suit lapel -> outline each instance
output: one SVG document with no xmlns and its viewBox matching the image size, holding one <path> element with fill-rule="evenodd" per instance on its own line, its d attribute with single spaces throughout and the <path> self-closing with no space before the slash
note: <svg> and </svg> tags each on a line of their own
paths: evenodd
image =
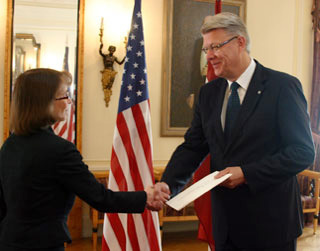
<svg viewBox="0 0 320 251">
<path fill-rule="evenodd" d="M 244 99 L 241 106 L 237 119 L 235 123 L 235 127 L 233 128 L 229 142 L 227 142 L 227 147 L 226 145 L 225 152 L 226 152 L 232 144 L 237 138 L 243 127 L 245 123 L 255 109 L 259 101 L 264 89 L 265 88 L 264 83 L 265 78 L 263 68 L 258 62 L 255 63 L 257 63 L 255 71 L 250 83 Z"/>
</svg>

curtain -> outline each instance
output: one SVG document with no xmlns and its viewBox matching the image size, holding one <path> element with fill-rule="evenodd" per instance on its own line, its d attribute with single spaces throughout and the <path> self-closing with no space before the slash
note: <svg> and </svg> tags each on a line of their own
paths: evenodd
<svg viewBox="0 0 320 251">
<path fill-rule="evenodd" d="M 311 108 L 310 112 L 311 120 L 311 127 L 313 132 L 320 134 L 320 19 L 320 0 L 314 0 L 311 14 L 312 14 L 314 33 L 314 47 L 313 70 L 312 92 L 311 97 Z"/>
</svg>

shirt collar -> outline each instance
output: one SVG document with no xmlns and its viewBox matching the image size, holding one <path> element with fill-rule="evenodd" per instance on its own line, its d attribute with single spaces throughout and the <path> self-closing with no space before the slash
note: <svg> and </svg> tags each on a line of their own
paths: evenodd
<svg viewBox="0 0 320 251">
<path fill-rule="evenodd" d="M 249 66 L 247 68 L 240 76 L 235 82 L 237 82 L 243 89 L 247 90 L 250 82 L 254 73 L 256 66 L 256 65 L 255 61 L 251 58 L 251 60 Z M 228 82 L 229 88 L 231 87 L 232 81 L 227 80 Z"/>
</svg>

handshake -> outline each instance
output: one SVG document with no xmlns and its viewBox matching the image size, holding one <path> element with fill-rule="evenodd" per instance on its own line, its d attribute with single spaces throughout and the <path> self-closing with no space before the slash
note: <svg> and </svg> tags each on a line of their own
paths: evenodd
<svg viewBox="0 0 320 251">
<path fill-rule="evenodd" d="M 167 184 L 163 182 L 159 182 L 159 183 L 154 184 L 156 185 L 146 187 L 144 191 L 145 191 L 147 195 L 146 208 L 150 210 L 157 211 L 161 210 L 163 208 L 164 204 L 170 197 L 170 190 Z"/>
</svg>

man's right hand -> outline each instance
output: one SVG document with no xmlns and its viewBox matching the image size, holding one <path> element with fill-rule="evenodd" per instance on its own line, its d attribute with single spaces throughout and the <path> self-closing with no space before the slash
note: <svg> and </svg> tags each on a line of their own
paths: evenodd
<svg viewBox="0 0 320 251">
<path fill-rule="evenodd" d="M 150 186 L 145 189 L 145 191 L 147 194 L 147 203 L 146 207 L 150 210 L 157 211 L 161 210 L 163 208 L 164 204 L 170 197 L 170 190 L 167 184 L 163 182 L 158 182 L 160 183 L 156 183 L 154 186 Z"/>
</svg>

